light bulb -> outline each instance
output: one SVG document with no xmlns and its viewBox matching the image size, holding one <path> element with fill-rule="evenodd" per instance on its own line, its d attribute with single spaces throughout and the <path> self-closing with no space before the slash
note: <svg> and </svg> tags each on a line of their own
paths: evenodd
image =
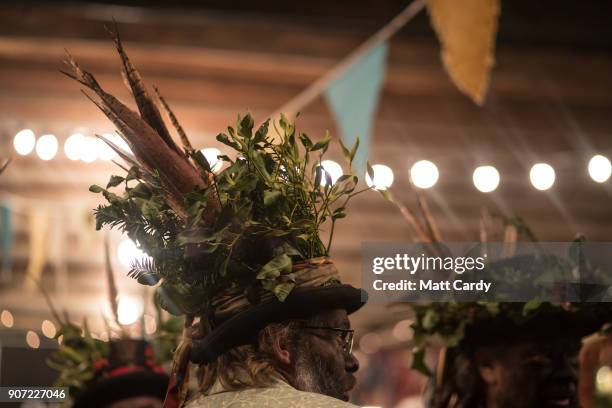
<svg viewBox="0 0 612 408">
<path fill-rule="evenodd" d="M 439 172 L 437 166 L 433 162 L 426 160 L 420 160 L 413 164 L 410 170 L 410 175 L 412 182 L 415 186 L 419 188 L 426 189 L 433 187 L 437 182 L 439 178 Z"/>
<path fill-rule="evenodd" d="M 343 174 L 343 170 L 340 164 L 334 161 L 330 160 L 325 160 L 321 162 L 321 166 L 326 173 L 330 175 L 332 186 Z M 328 183 L 324 172 L 321 176 L 321 180 L 320 185 L 324 186 Z"/>
<path fill-rule="evenodd" d="M 394 175 L 392 170 L 388 166 L 380 164 L 376 164 L 372 166 L 373 176 L 374 181 L 371 179 L 369 174 L 366 173 L 365 180 L 367 185 L 374 188 L 378 190 L 385 190 L 390 187 L 393 183 L 394 179 Z"/>
<path fill-rule="evenodd" d="M 537 189 L 542 191 L 551 188 L 555 181 L 555 172 L 552 166 L 548 164 L 544 163 L 538 163 L 531 167 L 530 174 L 530 179 L 533 186 Z"/>
<path fill-rule="evenodd" d="M 496 190 L 500 182 L 500 175 L 498 171 L 495 167 L 491 166 L 480 166 L 475 169 L 473 175 L 473 182 L 475 186 L 479 191 L 487 193 Z"/>
<path fill-rule="evenodd" d="M 38 156 L 41 160 L 47 161 L 53 159 L 57 153 L 58 149 L 58 143 L 57 138 L 51 134 L 47 134 L 42 136 L 37 140 L 35 149 Z"/>
<path fill-rule="evenodd" d="M 32 152 L 35 147 L 36 143 L 36 138 L 34 132 L 30 129 L 24 129 L 16 133 L 13 141 L 14 147 L 16 152 L 21 155 L 25 156 Z"/>
<path fill-rule="evenodd" d="M 609 179 L 612 174 L 612 165 L 610 161 L 607 157 L 600 155 L 594 155 L 590 160 L 588 166 L 588 171 L 591 178 L 596 182 L 601 183 L 605 182 Z"/>
</svg>

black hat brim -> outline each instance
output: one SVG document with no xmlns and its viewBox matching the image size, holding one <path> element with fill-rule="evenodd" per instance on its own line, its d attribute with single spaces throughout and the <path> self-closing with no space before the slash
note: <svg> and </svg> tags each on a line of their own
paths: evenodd
<svg viewBox="0 0 612 408">
<path fill-rule="evenodd" d="M 213 362 L 219 355 L 232 348 L 248 342 L 264 327 L 268 324 L 294 318 L 305 318 L 326 310 L 343 309 L 349 314 L 353 313 L 363 306 L 367 300 L 367 292 L 349 285 L 341 284 L 328 286 L 301 288 L 294 288 L 283 303 L 274 297 L 254 304 L 221 323 L 207 336 L 202 340 L 194 341 L 190 357 L 191 361 L 197 364 Z"/>
<path fill-rule="evenodd" d="M 612 304 L 609 311 L 598 310 L 595 303 L 591 303 L 593 307 L 579 312 L 571 312 L 551 305 L 541 306 L 542 311 L 525 321 L 519 323 L 507 317 L 499 317 L 481 321 L 467 328 L 465 337 L 462 341 L 462 346 L 470 351 L 479 347 L 526 340 L 534 340 L 539 341 L 553 338 L 580 339 L 598 331 L 606 324 L 612 321 Z"/>
<path fill-rule="evenodd" d="M 79 394 L 77 396 L 74 401 L 73 408 L 104 408 L 113 403 L 130 398 L 142 396 L 149 396 L 157 398 L 163 402 L 168 385 L 169 377 L 164 374 L 147 371 L 135 371 L 113 377 L 103 379 L 97 382 L 91 384 Z"/>
</svg>

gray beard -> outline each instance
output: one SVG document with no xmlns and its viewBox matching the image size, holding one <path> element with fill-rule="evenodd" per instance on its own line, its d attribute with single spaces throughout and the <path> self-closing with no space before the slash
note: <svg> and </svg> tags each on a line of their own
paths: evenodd
<svg viewBox="0 0 612 408">
<path fill-rule="evenodd" d="M 294 384 L 295 388 L 304 391 L 326 395 L 335 398 L 342 399 L 342 395 L 343 387 L 338 380 L 338 376 L 330 366 L 319 356 L 312 353 L 306 347 L 297 357 L 295 365 Z"/>
</svg>

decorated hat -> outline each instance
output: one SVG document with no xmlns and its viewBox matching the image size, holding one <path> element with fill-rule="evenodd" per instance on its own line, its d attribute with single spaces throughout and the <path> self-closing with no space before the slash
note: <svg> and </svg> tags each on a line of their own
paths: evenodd
<svg viewBox="0 0 612 408">
<path fill-rule="evenodd" d="M 612 305 L 596 301 L 608 290 L 607 279 L 597 279 L 596 274 L 603 272 L 594 267 L 585 259 L 584 250 L 585 239 L 579 235 L 569 247 L 567 257 L 542 251 L 526 254 L 503 253 L 510 248 L 515 248 L 517 241 L 523 240 L 533 243 L 533 248 L 538 248 L 536 236 L 521 219 L 493 216 L 485 210 L 482 214 L 480 225 L 481 250 L 486 250 L 488 242 L 504 242 L 503 249 L 496 259 L 489 259 L 485 269 L 478 272 L 478 279 L 489 276 L 499 280 L 504 277 L 506 285 L 519 285 L 515 289 L 521 291 L 538 287 L 533 283 L 543 276 L 553 277 L 553 283 L 545 289 L 572 293 L 575 302 L 563 301 L 563 296 L 559 296 L 560 302 L 542 301 L 534 295 L 532 300 L 527 302 L 507 302 L 494 300 L 462 302 L 458 301 L 413 303 L 409 305 L 414 313 L 413 334 L 414 349 L 413 356 L 413 368 L 428 376 L 432 374 L 424 361 L 427 348 L 442 349 L 446 358 L 456 354 L 453 350 L 468 354 L 483 346 L 523 340 L 540 340 L 557 336 L 580 338 L 598 331 L 607 323 L 612 322 Z M 415 209 L 400 203 L 390 191 L 385 193 L 386 198 L 396 204 L 410 225 L 417 241 L 427 244 L 425 249 L 445 251 L 445 246 L 422 192 L 414 191 L 418 205 Z M 591 278 L 586 280 L 554 282 L 554 278 L 575 275 Z M 444 361 L 439 361 L 437 377 L 442 375 Z M 547 299 L 554 298 L 548 293 Z"/>
<path fill-rule="evenodd" d="M 106 341 L 91 333 L 86 318 L 81 326 L 72 322 L 66 311 L 61 318 L 45 288 L 37 282 L 40 289 L 59 328 L 55 336 L 60 345 L 47 361 L 49 366 L 59 372 L 55 385 L 59 387 L 68 387 L 74 408 L 103 408 L 117 402 L 137 397 L 151 397 L 163 402 L 169 381 L 169 377 L 162 367 L 173 360 L 170 350 L 176 349 L 182 328 L 182 322 L 176 317 L 164 315 L 156 303 L 156 332 L 146 338 L 141 337 L 145 334 L 144 321 L 127 327 L 120 323 L 117 299 L 119 294 L 115 281 L 110 259 L 108 239 L 105 243 L 105 265 L 111 316 L 106 319 Z M 132 332 L 138 333 L 134 338 Z"/>
<path fill-rule="evenodd" d="M 122 64 L 124 77 L 137 105 L 137 112 L 105 91 L 90 72 L 84 71 L 69 54 L 66 74 L 87 88 L 84 92 L 116 126 L 118 135 L 129 148 L 122 148 L 116 141 L 99 135 L 123 160 L 124 174 L 112 176 L 106 186 L 91 186 L 90 191 L 102 194 L 108 203 L 96 209 L 97 229 L 107 226 L 124 231 L 150 258 L 134 264 L 129 274 L 143 284 L 155 286 L 158 302 L 170 313 L 186 316 L 184 339 L 175 356 L 175 379 L 179 388 L 185 381 L 187 357 L 198 363 L 210 362 L 229 348 L 251 341 L 259 329 L 274 321 L 310 315 L 319 311 L 340 308 L 352 313 L 364 304 L 366 293 L 342 282 L 330 255 L 335 222 L 346 216 L 346 205 L 352 197 L 367 189 L 357 190 L 357 177 L 351 172 L 334 181 L 320 164 L 331 142 L 330 134 L 317 142 L 297 131 L 293 122 L 282 116 L 278 123 L 267 120 L 257 127 L 251 115 L 238 116 L 237 122 L 215 138 L 233 153 L 216 157 L 225 166 L 218 172 L 215 163 L 193 147 L 171 109 L 157 90 L 154 100 L 127 56 L 115 29 L 112 33 Z M 350 149 L 339 143 L 350 167 L 359 143 Z M 180 147 L 166 125 L 157 102 L 174 127 Z M 324 237 L 319 234 L 324 227 L 330 232 Z"/>
<path fill-rule="evenodd" d="M 135 397 L 148 396 L 163 401 L 169 378 L 164 372 L 161 366 L 154 364 L 153 348 L 147 341 L 134 339 L 121 339 L 108 342 L 108 359 L 102 358 L 94 362 L 93 366 L 94 372 L 94 377 L 84 389 L 76 395 L 72 408 L 102 408 L 119 401 Z"/>
</svg>

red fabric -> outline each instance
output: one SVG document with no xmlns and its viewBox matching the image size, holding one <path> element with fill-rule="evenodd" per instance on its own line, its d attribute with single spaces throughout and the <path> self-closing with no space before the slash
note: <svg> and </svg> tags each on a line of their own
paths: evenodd
<svg viewBox="0 0 612 408">
<path fill-rule="evenodd" d="M 138 371 L 143 371 L 146 369 L 145 368 L 138 366 L 123 366 L 112 370 L 108 373 L 108 377 L 114 377 L 133 372 Z"/>
<path fill-rule="evenodd" d="M 179 389 L 176 384 L 175 377 L 174 373 L 170 378 L 166 395 L 163 406 L 163 408 L 179 408 L 180 402 Z"/>
</svg>

